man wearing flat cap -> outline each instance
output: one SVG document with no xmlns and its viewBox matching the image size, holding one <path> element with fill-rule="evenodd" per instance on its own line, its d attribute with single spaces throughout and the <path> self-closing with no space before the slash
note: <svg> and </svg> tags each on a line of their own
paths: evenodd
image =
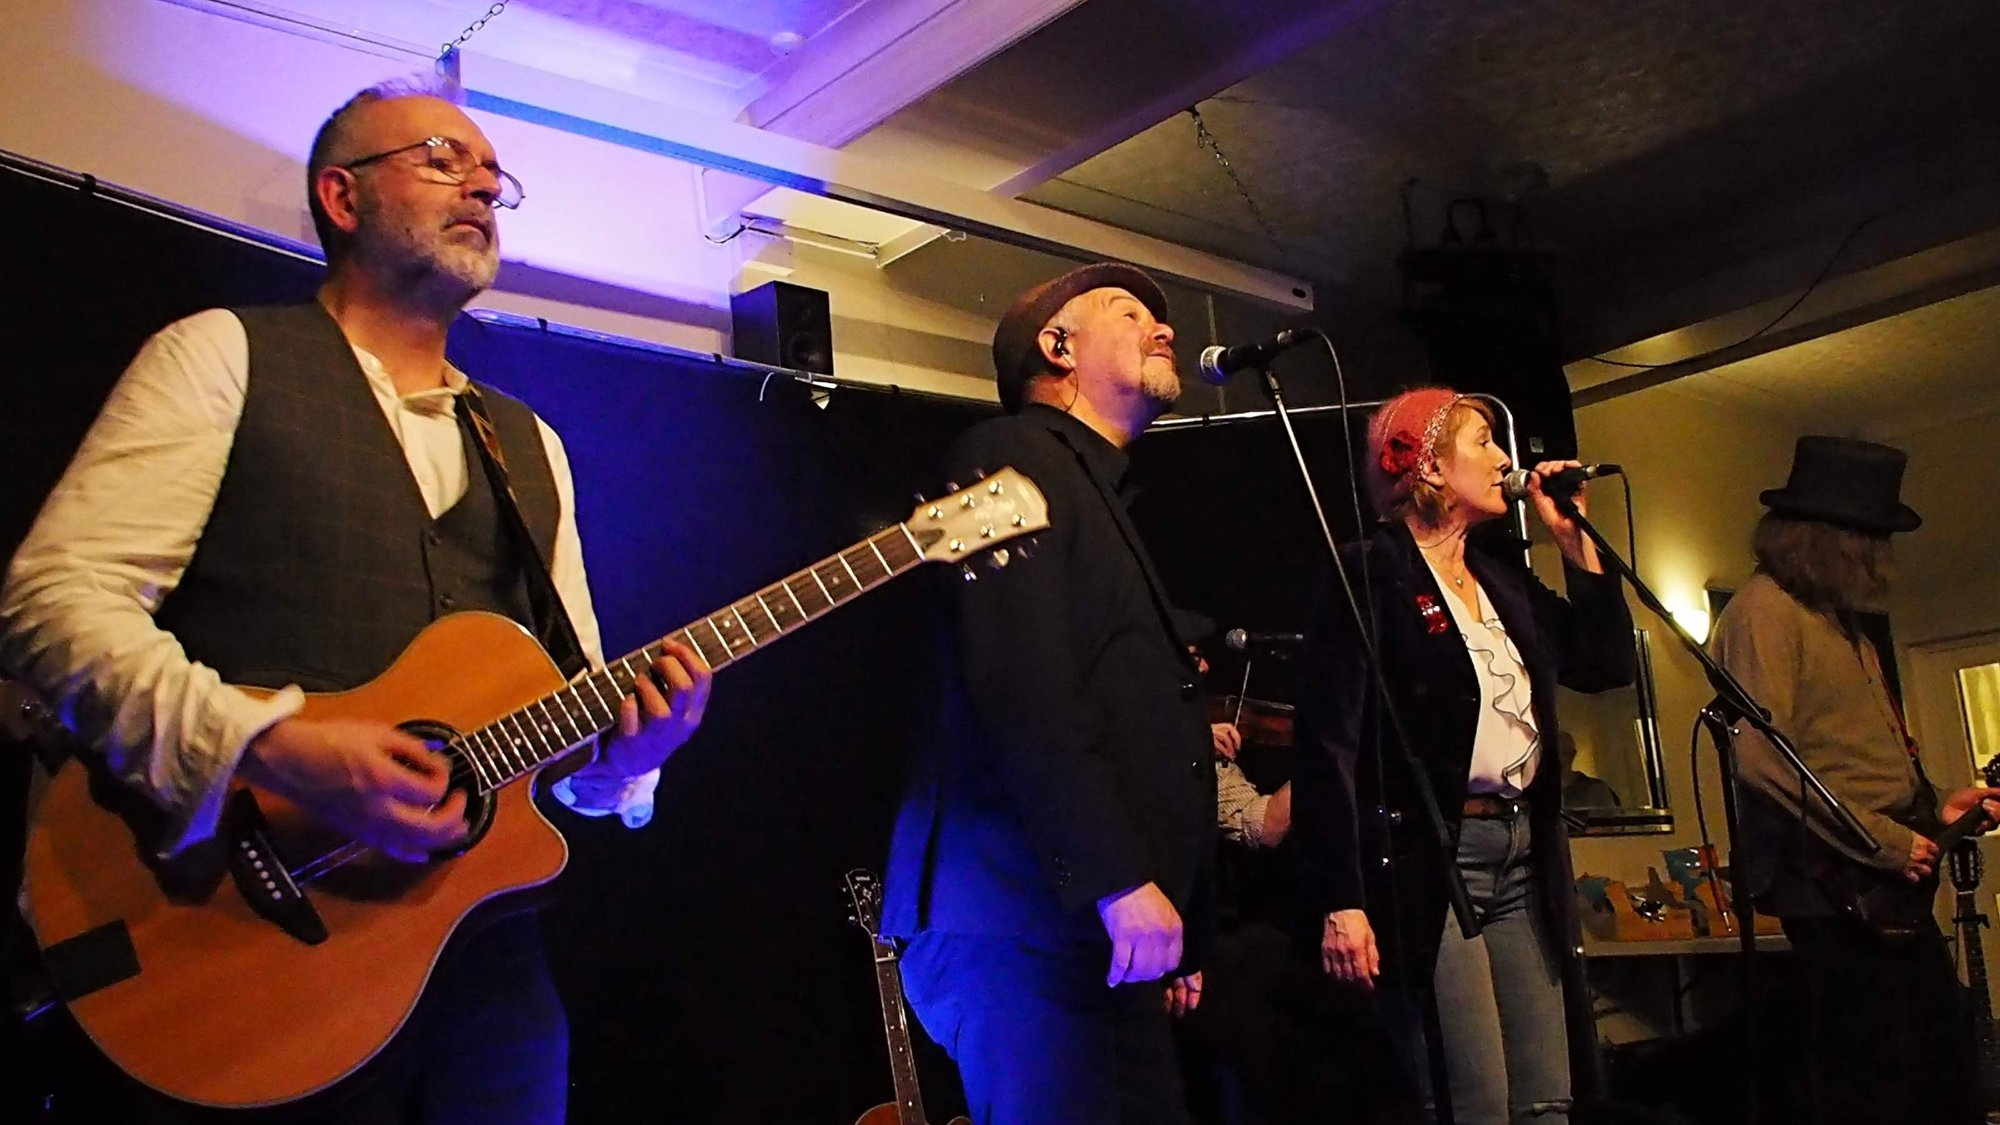
<svg viewBox="0 0 2000 1125">
<path fill-rule="evenodd" d="M 1933 838 L 1941 826 L 1981 803 L 2000 814 L 2000 790 L 1969 787 L 1941 800 L 1925 775 L 1874 646 L 1858 627 L 1856 611 L 1879 606 L 1887 591 L 1890 536 L 1916 529 L 1922 520 L 1898 498 L 1907 454 L 1856 438 L 1800 437 L 1787 485 L 1760 494 L 1768 511 L 1753 534 L 1756 573 L 1731 599 L 1717 623 L 1711 649 L 1795 744 L 1802 758 L 1883 846 L 1870 856 L 1842 835 L 1825 804 L 1804 796 L 1800 779 L 1763 737 L 1743 728 L 1737 745 L 1740 779 L 1746 793 L 1737 868 L 1758 909 L 1781 918 L 1805 993 L 1805 1009 L 1785 1024 L 1800 1037 L 1799 1089 L 1791 1100 L 1817 1125 L 1902 1121 L 1978 1123 L 1973 1031 L 1943 937 L 1927 912 L 1912 933 L 1888 934 L 1841 910 L 1846 887 L 1873 878 L 1919 883 L 1932 877 L 1942 859 Z"/>
<path fill-rule="evenodd" d="M 883 929 L 908 940 L 903 962 L 907 996 L 925 1028 L 958 1062 L 976 1125 L 1173 1125 L 1186 1120 L 1166 1013 L 1199 1004 L 1195 953 L 1209 924 L 1217 794 L 1209 732 L 1193 660 L 1175 633 L 1170 601 L 1126 512 L 1127 447 L 1180 393 L 1164 294 L 1150 278 L 1131 266 L 1101 264 L 1077 269 L 1022 294 L 997 325 L 993 352 L 1004 415 L 970 428 L 946 457 L 947 475 L 960 482 L 1008 464 L 1030 476 L 1048 497 L 1051 525 L 1033 549 L 967 583 L 952 575 L 942 614 L 940 716 L 918 747 L 892 845 Z"/>
</svg>

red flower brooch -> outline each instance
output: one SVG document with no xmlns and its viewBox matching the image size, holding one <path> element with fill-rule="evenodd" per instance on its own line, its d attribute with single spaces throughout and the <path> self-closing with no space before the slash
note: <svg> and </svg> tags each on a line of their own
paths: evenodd
<svg viewBox="0 0 2000 1125">
<path fill-rule="evenodd" d="M 1416 606 L 1425 623 L 1427 633 L 1434 635 L 1444 634 L 1451 628 L 1446 609 L 1438 603 L 1436 599 L 1427 593 L 1420 593 L 1415 595 Z"/>
<path fill-rule="evenodd" d="M 1416 468 L 1421 461 L 1422 451 L 1417 436 L 1407 430 L 1399 430 L 1386 438 L 1378 458 L 1378 465 L 1383 472 L 1392 478 L 1401 476 Z"/>
</svg>

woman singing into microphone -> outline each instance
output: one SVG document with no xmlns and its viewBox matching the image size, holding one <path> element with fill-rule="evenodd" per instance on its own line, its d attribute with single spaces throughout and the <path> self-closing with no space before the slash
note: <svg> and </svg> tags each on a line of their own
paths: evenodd
<svg viewBox="0 0 2000 1125">
<path fill-rule="evenodd" d="M 1560 767 L 1544 749 L 1556 745 L 1555 686 L 1595 692 L 1629 684 L 1636 674 L 1631 620 L 1616 577 L 1604 574 L 1592 544 L 1542 489 L 1543 480 L 1575 462 L 1536 465 L 1527 494 L 1563 557 L 1569 601 L 1540 584 L 1514 554 L 1467 550 L 1467 531 L 1509 511 L 1502 484 L 1510 459 L 1493 441 L 1493 415 L 1483 402 L 1429 386 L 1390 399 L 1371 419 L 1364 474 L 1383 525 L 1368 540 L 1341 549 L 1417 764 L 1434 790 L 1457 848 L 1444 856 L 1413 792 L 1410 770 L 1382 713 L 1352 609 L 1336 583 L 1323 590 L 1307 634 L 1299 684 L 1300 763 L 1294 786 L 1294 829 L 1308 901 L 1319 914 L 1323 967 L 1337 980 L 1366 989 L 1385 984 L 1383 1009 L 1409 1063 L 1412 1090 L 1431 1090 L 1426 1058 L 1442 1057 L 1457 1125 L 1568 1121 L 1570 1087 L 1562 986 L 1573 927 L 1571 869 L 1560 809 Z M 1462 876 L 1483 932 L 1465 939 L 1447 907 L 1446 863 Z M 1436 1055 L 1425 1050 L 1423 1012 L 1434 997 L 1441 1034 Z"/>
</svg>

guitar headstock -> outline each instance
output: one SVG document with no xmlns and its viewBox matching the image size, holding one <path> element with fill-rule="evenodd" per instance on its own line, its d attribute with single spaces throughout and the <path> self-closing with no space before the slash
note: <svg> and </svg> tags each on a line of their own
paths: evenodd
<svg viewBox="0 0 2000 1125">
<path fill-rule="evenodd" d="M 1036 534 L 1049 526 L 1046 499 L 1034 483 L 1027 477 L 1011 467 L 999 469 L 970 486 L 916 506 L 905 524 L 928 561 L 957 562 L 1018 537 Z M 995 552 L 996 565 L 1005 566 L 1005 552 Z"/>
<path fill-rule="evenodd" d="M 878 939 L 882 904 L 882 891 L 879 876 L 865 869 L 855 869 L 846 873 L 844 879 L 850 907 L 849 920 L 863 930 L 872 939 Z"/>
</svg>

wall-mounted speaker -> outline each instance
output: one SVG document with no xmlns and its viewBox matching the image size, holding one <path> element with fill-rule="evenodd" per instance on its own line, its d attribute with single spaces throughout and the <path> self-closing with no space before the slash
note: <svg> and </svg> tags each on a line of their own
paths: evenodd
<svg viewBox="0 0 2000 1125">
<path fill-rule="evenodd" d="M 824 375 L 833 375 L 833 352 L 829 297 L 827 292 L 782 281 L 772 281 L 731 297 L 734 354 L 737 358 Z"/>
</svg>

